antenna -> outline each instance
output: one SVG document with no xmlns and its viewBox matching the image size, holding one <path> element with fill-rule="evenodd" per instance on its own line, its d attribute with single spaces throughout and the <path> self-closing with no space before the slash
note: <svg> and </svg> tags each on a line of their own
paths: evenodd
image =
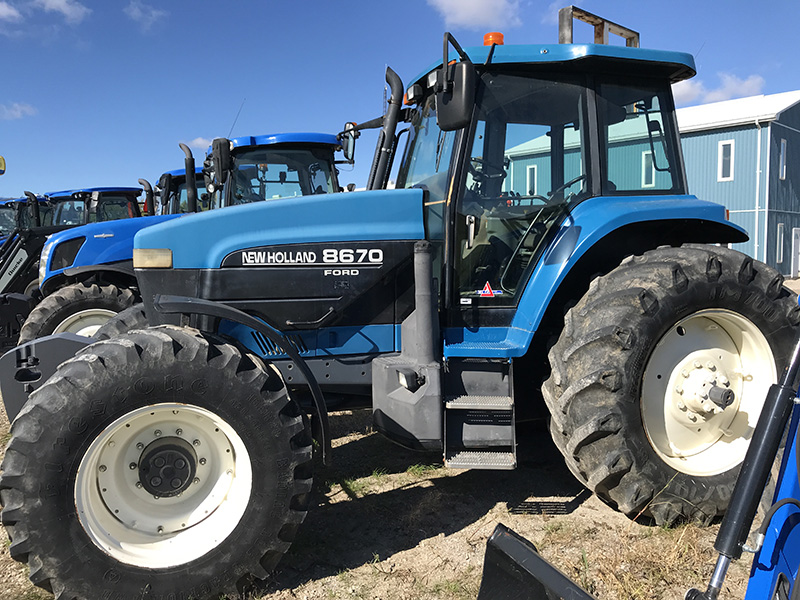
<svg viewBox="0 0 800 600">
<path fill-rule="evenodd" d="M 226 138 L 230 138 L 231 135 L 234 127 L 238 119 L 244 104 L 246 100 L 246 97 L 244 97 L 241 103 L 235 118 L 233 122 L 229 132 Z"/>
</svg>

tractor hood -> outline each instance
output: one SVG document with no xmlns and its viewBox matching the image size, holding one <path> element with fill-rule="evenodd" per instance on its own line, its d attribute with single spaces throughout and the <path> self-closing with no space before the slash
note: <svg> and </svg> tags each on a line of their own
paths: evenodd
<svg viewBox="0 0 800 600">
<path fill-rule="evenodd" d="M 379 190 L 277 199 L 186 216 L 180 219 L 150 227 L 137 233 L 134 242 L 135 249 L 171 249 L 173 269 L 218 269 L 226 257 L 240 250 L 278 245 L 323 242 L 399 240 L 416 240 L 425 238 L 423 222 L 423 189 L 406 189 L 401 190 Z"/>
</svg>

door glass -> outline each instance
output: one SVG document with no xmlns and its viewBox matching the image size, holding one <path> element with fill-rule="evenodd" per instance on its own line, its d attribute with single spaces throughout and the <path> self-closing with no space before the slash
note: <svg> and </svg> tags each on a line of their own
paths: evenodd
<svg viewBox="0 0 800 600">
<path fill-rule="evenodd" d="M 519 290 L 541 250 L 548 232 L 560 220 L 569 204 L 583 197 L 589 188 L 585 166 L 585 143 L 582 126 L 584 111 L 584 87 L 573 81 L 553 81 L 507 75 L 484 74 L 478 97 L 478 119 L 475 125 L 463 194 L 456 215 L 455 285 L 461 306 L 510 306 L 516 303 Z"/>
</svg>

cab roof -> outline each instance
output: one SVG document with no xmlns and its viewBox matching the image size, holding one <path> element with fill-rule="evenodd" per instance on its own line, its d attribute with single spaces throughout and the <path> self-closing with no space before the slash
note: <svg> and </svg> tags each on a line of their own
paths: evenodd
<svg viewBox="0 0 800 600">
<path fill-rule="evenodd" d="M 300 132 L 302 133 L 287 133 L 271 134 L 256 136 L 244 136 L 230 139 L 233 148 L 252 146 L 265 146 L 277 144 L 317 144 L 328 145 L 334 147 L 340 146 L 340 142 L 335 135 L 322 133 Z"/>
<path fill-rule="evenodd" d="M 87 188 L 49 192 L 44 195 L 52 198 L 55 197 L 62 197 L 71 196 L 77 193 L 92 193 L 96 192 L 101 193 L 113 193 L 115 192 L 141 194 L 143 189 L 135 187 L 95 187 L 93 188 Z"/>
<path fill-rule="evenodd" d="M 484 65 L 490 58 L 490 64 L 518 65 L 529 64 L 539 65 L 565 63 L 580 69 L 582 63 L 586 63 L 587 68 L 607 65 L 617 70 L 629 69 L 633 75 L 645 71 L 668 78 L 671 84 L 693 77 L 696 73 L 694 58 L 689 53 L 600 44 L 554 44 L 540 45 L 503 45 L 470 47 L 463 49 L 475 65 Z M 432 64 L 428 69 L 412 81 L 425 84 L 423 80 L 432 71 L 442 65 L 441 60 Z M 457 52 L 451 48 L 448 60 L 460 60 Z"/>
<path fill-rule="evenodd" d="M 181 168 L 165 172 L 162 176 L 165 175 L 169 175 L 173 177 L 185 176 L 185 168 Z M 195 166 L 195 174 L 202 174 L 202 166 Z"/>
</svg>

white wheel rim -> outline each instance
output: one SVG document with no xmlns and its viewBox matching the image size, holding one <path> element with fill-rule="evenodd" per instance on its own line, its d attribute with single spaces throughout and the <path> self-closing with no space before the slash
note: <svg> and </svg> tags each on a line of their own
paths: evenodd
<svg viewBox="0 0 800 600">
<path fill-rule="evenodd" d="M 87 309 L 76 313 L 63 320 L 55 329 L 53 333 L 72 333 L 86 337 L 92 337 L 100 327 L 117 314 L 115 311 L 104 309 Z"/>
<path fill-rule="evenodd" d="M 231 534 L 241 519 L 249 502 L 252 485 L 252 465 L 244 443 L 230 425 L 210 411 L 192 405 L 165 403 L 137 409 L 116 420 L 93 441 L 81 462 L 75 484 L 75 500 L 79 521 L 94 544 L 120 562 L 146 568 L 167 568 L 187 563 L 204 555 L 218 546 Z M 167 497 L 154 494 L 141 481 L 150 451 L 169 447 L 189 448 L 173 455 L 182 457 L 195 452 L 195 473 L 182 479 L 186 486 L 176 495 Z M 145 476 L 169 474 L 163 469 Z"/>
<path fill-rule="evenodd" d="M 698 311 L 677 323 L 660 340 L 648 361 L 643 380 L 641 407 L 643 424 L 652 447 L 665 462 L 677 470 L 690 475 L 709 476 L 727 471 L 742 462 L 770 386 L 777 381 L 777 370 L 773 354 L 766 338 L 751 321 L 734 312 L 720 309 Z M 713 401 L 712 387 L 718 397 L 720 390 L 731 390 L 734 394 L 733 403 L 726 407 Z"/>
</svg>

